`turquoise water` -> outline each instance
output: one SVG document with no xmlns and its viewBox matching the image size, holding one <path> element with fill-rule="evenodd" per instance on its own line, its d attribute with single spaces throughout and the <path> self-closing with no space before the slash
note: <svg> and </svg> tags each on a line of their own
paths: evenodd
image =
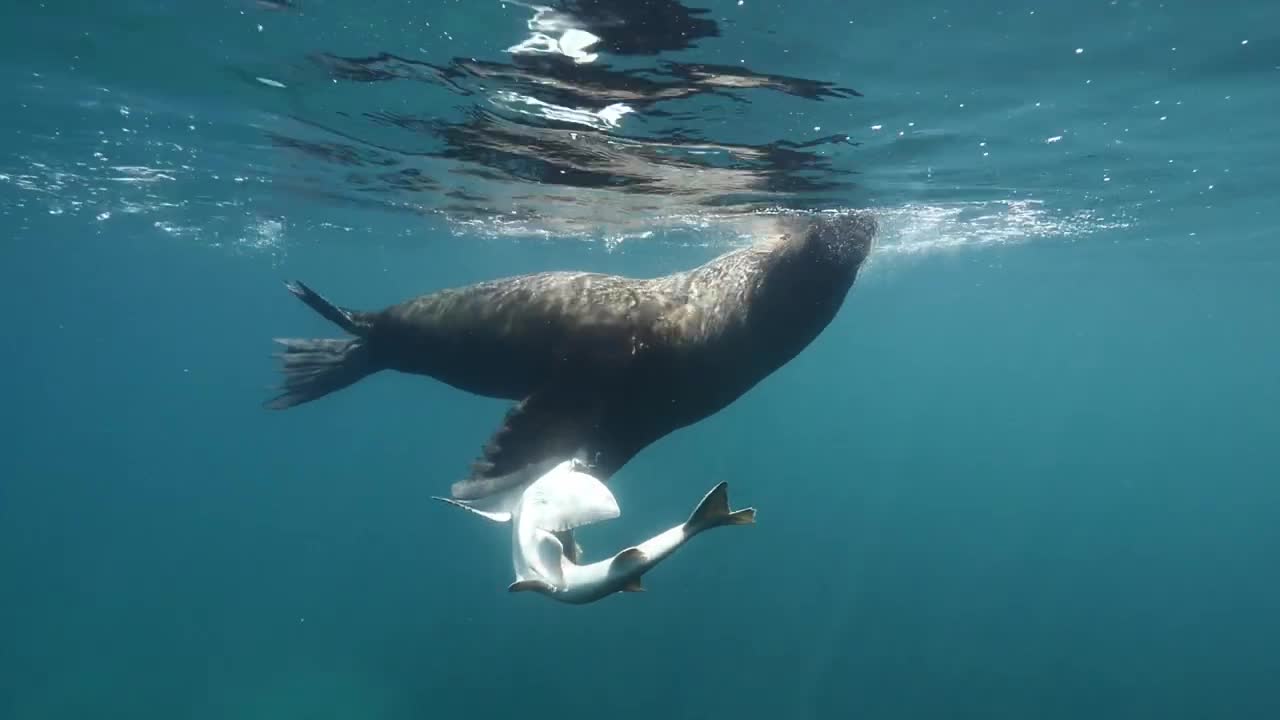
<svg viewBox="0 0 1280 720">
<path fill-rule="evenodd" d="M 7 307 L 0 386 L 5 401 L 0 480 L 0 718 L 477 718 L 542 717 L 1179 718 L 1276 716 L 1280 445 L 1280 296 L 1273 231 L 1280 6 L 1258 2 L 923 3 L 713 2 L 562 5 L 565 21 L 516 3 L 10 2 L 0 32 L 7 103 L 0 125 L 0 303 Z M 733 501 L 760 509 L 757 527 L 708 534 L 645 577 L 648 590 L 577 608 L 510 593 L 508 537 L 430 499 L 458 479 L 507 406 L 408 375 L 380 374 L 314 404 L 279 413 L 261 409 L 277 379 L 270 338 L 332 332 L 281 286 L 297 277 L 342 304 L 373 309 L 426 291 L 519 273 L 566 267 L 649 276 L 692 267 L 747 241 L 762 210 L 869 207 L 881 216 L 881 243 L 834 323 L 804 353 L 721 413 L 653 444 L 615 476 L 622 516 L 580 534 L 596 558 L 681 521 L 711 484 L 729 479 Z M 603 38 L 589 62 L 525 51 L 535 16 L 552 38 L 575 22 Z"/>
</svg>

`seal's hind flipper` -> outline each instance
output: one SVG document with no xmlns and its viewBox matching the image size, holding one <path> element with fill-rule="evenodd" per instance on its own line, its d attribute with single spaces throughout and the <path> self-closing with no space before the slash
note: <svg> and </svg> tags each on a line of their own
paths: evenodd
<svg viewBox="0 0 1280 720">
<path fill-rule="evenodd" d="M 279 338 L 275 341 L 285 348 L 276 356 L 281 359 L 283 380 L 277 395 L 263 404 L 270 409 L 283 409 L 307 403 L 346 387 L 381 369 L 369 350 L 366 342 L 373 329 L 368 313 L 338 307 L 301 282 L 292 280 L 285 286 L 291 293 L 324 318 L 356 337 L 352 339 L 321 339 Z"/>
<path fill-rule="evenodd" d="M 452 488 L 452 498 L 460 500 L 471 500 L 487 496 L 535 479 L 520 471 L 541 461 L 568 459 L 587 448 L 598 425 L 602 404 L 598 396 L 589 392 L 549 387 L 538 391 L 523 400 L 508 411 L 502 424 L 482 449 L 482 456 L 473 463 L 470 477 L 455 483 Z"/>
<path fill-rule="evenodd" d="M 276 355 L 281 361 L 282 382 L 277 395 L 265 402 L 264 407 L 271 409 L 284 409 L 307 403 L 349 386 L 380 369 L 373 361 L 363 339 L 319 339 L 279 338 L 275 340 L 284 350 Z"/>
<path fill-rule="evenodd" d="M 351 334 L 361 338 L 367 336 L 371 328 L 367 314 L 337 306 L 300 281 L 295 281 L 286 282 L 286 288 L 297 298 L 324 318 Z"/>
</svg>

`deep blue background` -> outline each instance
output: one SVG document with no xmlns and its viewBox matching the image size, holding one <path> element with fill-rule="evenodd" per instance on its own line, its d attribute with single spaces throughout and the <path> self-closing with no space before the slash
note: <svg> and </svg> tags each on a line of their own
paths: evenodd
<svg viewBox="0 0 1280 720">
<path fill-rule="evenodd" d="M 683 232 L 607 247 L 589 242 L 454 235 L 434 219 L 355 213 L 267 194 L 229 178 L 276 162 L 249 128 L 269 112 L 178 83 L 158 44 L 149 64 L 121 30 L 87 71 L 67 69 L 83 16 L 64 7 L 58 38 L 9 55 L 3 70 L 21 106 L 5 119 L 0 189 L 0 398 L 0 718 L 667 718 L 744 717 L 1133 718 L 1274 717 L 1280 710 L 1280 584 L 1275 573 L 1280 507 L 1278 270 L 1273 240 L 1275 150 L 1257 141 L 1271 130 L 1276 49 L 1269 5 L 1093 3 L 1072 10 L 1060 36 L 971 18 L 930 35 L 926 8 L 860 9 L 875 45 L 845 43 L 834 20 L 802 32 L 807 11 L 762 8 L 745 35 L 790 16 L 796 24 L 761 51 L 773 68 L 869 86 L 855 126 L 913 118 L 955 133 L 867 146 L 886 189 L 886 250 L 871 261 L 835 322 L 806 352 L 728 409 L 645 450 L 613 483 L 624 516 L 581 534 L 587 553 L 597 558 L 682 520 L 709 487 L 727 478 L 734 504 L 759 508 L 758 526 L 708 533 L 645 579 L 648 590 L 577 608 L 504 592 L 511 574 L 505 534 L 437 502 L 497 423 L 505 407 L 417 377 L 378 375 L 318 403 L 279 414 L 259 408 L 275 380 L 271 337 L 334 332 L 281 286 L 299 278 L 340 304 L 372 309 L 424 291 L 513 273 L 570 267 L 648 276 L 694 266 L 728 248 Z M 1059 230 L 992 243 L 963 221 L 922 232 L 932 206 L 911 201 L 915 168 L 975 173 L 917 188 L 935 204 L 977 189 L 1038 187 L 1055 194 Z M 1069 77 L 1027 70 L 1050 52 L 1064 63 L 1087 41 L 1132 51 Z M 190 170 L 158 183 L 119 183 L 105 165 L 169 157 L 189 154 Z M 1124 133 L 1153 120 L 1144 94 L 1185 100 L 1177 130 Z M 981 119 L 963 120 L 939 87 L 971 93 L 987 77 Z M 1137 69 L 1173 46 L 1189 57 L 1178 76 Z M 1083 233 L 1068 218 L 1081 209 L 1126 222 Z M 1076 155 L 1047 156 L 1043 140 L 1062 126 Z M 1049 119 L 1029 123 L 1021 112 L 1047 95 L 1058 102 Z M 459 43 L 485 35 L 450 4 Z M 58 13 L 20 6 L 45 30 Z M 970 128 L 1001 149 L 984 161 Z M 1117 91 L 1090 97 L 1083 75 Z"/>
</svg>

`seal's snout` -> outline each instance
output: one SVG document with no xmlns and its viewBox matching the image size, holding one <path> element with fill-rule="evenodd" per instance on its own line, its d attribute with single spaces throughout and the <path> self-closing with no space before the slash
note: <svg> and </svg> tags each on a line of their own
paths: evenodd
<svg viewBox="0 0 1280 720">
<path fill-rule="evenodd" d="M 866 211 L 855 211 L 838 214 L 820 214 L 810 218 L 808 231 L 811 239 L 823 246 L 836 250 L 843 257 L 859 263 L 868 256 L 873 248 L 878 229 L 878 225 L 873 214 Z"/>
</svg>

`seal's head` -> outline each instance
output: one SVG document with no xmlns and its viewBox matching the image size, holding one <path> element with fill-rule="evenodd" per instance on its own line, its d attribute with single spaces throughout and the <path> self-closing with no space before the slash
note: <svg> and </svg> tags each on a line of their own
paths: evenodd
<svg viewBox="0 0 1280 720">
<path fill-rule="evenodd" d="M 807 322 L 820 329 L 840 307 L 860 268 L 873 249 L 878 225 L 873 215 L 865 210 L 839 213 L 815 213 L 778 217 L 779 243 L 769 250 L 770 259 L 762 285 L 761 305 L 776 310 L 786 316 L 786 323 Z M 806 345 L 813 334 L 804 331 L 802 342 Z"/>
<path fill-rule="evenodd" d="M 813 251 L 819 260 L 833 265 L 855 269 L 863 263 L 873 249 L 878 228 L 874 215 L 866 211 L 856 211 L 836 214 L 816 214 L 804 218 L 803 237 L 804 245 Z"/>
</svg>

